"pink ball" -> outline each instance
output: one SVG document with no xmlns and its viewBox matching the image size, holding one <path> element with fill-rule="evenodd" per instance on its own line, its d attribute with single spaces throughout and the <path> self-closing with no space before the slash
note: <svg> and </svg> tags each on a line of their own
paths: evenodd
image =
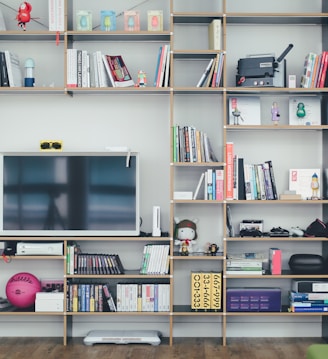
<svg viewBox="0 0 328 359">
<path fill-rule="evenodd" d="M 13 305 L 20 308 L 26 308 L 32 306 L 35 302 L 36 293 L 41 291 L 41 284 L 38 278 L 33 275 L 33 274 L 25 272 L 21 272 L 16 274 L 9 279 L 6 286 L 6 295 L 9 302 Z"/>
</svg>

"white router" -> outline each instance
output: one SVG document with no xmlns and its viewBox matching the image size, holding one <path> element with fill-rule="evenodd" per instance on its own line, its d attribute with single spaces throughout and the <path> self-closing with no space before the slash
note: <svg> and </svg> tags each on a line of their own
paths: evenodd
<svg viewBox="0 0 328 359">
<path fill-rule="evenodd" d="M 90 346 L 94 344 L 143 344 L 160 345 L 161 341 L 160 337 L 161 333 L 157 331 L 151 330 L 94 330 L 89 332 L 83 341 L 85 345 Z"/>
</svg>

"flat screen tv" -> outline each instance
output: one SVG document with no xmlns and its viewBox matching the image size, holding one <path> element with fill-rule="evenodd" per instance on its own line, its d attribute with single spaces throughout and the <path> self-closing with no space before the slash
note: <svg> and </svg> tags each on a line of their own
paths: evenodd
<svg viewBox="0 0 328 359">
<path fill-rule="evenodd" d="M 32 235 L 41 236 L 139 236 L 140 219 L 139 210 L 139 158 L 138 153 L 131 153 L 129 157 L 128 153 L 83 153 L 79 154 L 59 153 L 41 153 L 29 154 L 4 154 L 0 155 L 2 188 L 0 195 L 1 206 L 0 221 L 0 235 L 17 236 Z"/>
</svg>

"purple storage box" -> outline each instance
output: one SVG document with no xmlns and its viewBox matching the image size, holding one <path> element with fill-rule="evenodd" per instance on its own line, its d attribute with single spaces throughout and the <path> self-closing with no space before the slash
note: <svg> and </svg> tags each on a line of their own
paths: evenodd
<svg viewBox="0 0 328 359">
<path fill-rule="evenodd" d="M 249 288 L 227 288 L 227 311 L 230 312 L 281 312 L 281 288 Z"/>
</svg>

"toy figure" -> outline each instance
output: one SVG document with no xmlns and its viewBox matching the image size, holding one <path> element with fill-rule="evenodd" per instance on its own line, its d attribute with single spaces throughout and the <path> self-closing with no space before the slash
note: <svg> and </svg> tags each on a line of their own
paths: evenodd
<svg viewBox="0 0 328 359">
<path fill-rule="evenodd" d="M 157 16 L 152 16 L 151 21 L 151 25 L 153 30 L 154 28 L 156 31 L 157 27 L 158 29 L 159 21 Z"/>
<path fill-rule="evenodd" d="M 213 243 L 209 245 L 208 250 L 209 255 L 214 256 L 216 256 L 216 254 L 219 248 L 215 243 Z"/>
<path fill-rule="evenodd" d="M 106 31 L 110 31 L 111 27 L 111 20 L 110 16 L 105 16 L 104 19 L 104 25 L 103 23 L 105 30 Z"/>
<path fill-rule="evenodd" d="M 306 115 L 305 107 L 304 103 L 301 102 L 297 104 L 296 116 L 299 118 L 304 118 Z"/>
<path fill-rule="evenodd" d="M 280 119 L 280 114 L 278 104 L 277 102 L 273 102 L 271 109 L 272 119 L 272 120 L 274 124 L 274 125 L 278 125 L 278 123 Z"/>
<path fill-rule="evenodd" d="M 238 109 L 237 107 L 233 109 L 232 114 L 234 118 L 234 125 L 239 125 L 239 120 L 244 121 L 241 115 L 241 113 Z"/>
<path fill-rule="evenodd" d="M 185 219 L 181 221 L 180 222 L 178 218 L 175 218 L 176 225 L 175 228 L 175 245 L 179 245 L 180 247 L 179 252 L 183 255 L 188 255 L 188 254 L 193 252 L 193 246 L 196 242 L 197 237 L 197 233 L 196 224 L 197 220 L 191 220 Z"/>
<path fill-rule="evenodd" d="M 319 195 L 319 185 L 318 176 L 315 172 L 312 176 L 311 186 L 312 192 L 312 199 L 318 199 Z"/>
<path fill-rule="evenodd" d="M 30 15 L 32 8 L 31 4 L 27 2 L 23 2 L 19 7 L 18 13 L 16 17 L 16 19 L 18 22 L 18 26 L 20 26 L 25 32 L 26 30 L 26 23 L 30 22 L 31 18 L 31 15 Z"/>
<path fill-rule="evenodd" d="M 135 25 L 135 21 L 134 16 L 129 16 L 128 19 L 127 23 L 128 27 L 129 32 L 130 31 L 134 31 Z"/>
<path fill-rule="evenodd" d="M 138 81 L 136 87 L 146 87 L 147 83 L 147 77 L 145 72 L 141 70 L 139 70 L 138 73 Z"/>
</svg>

